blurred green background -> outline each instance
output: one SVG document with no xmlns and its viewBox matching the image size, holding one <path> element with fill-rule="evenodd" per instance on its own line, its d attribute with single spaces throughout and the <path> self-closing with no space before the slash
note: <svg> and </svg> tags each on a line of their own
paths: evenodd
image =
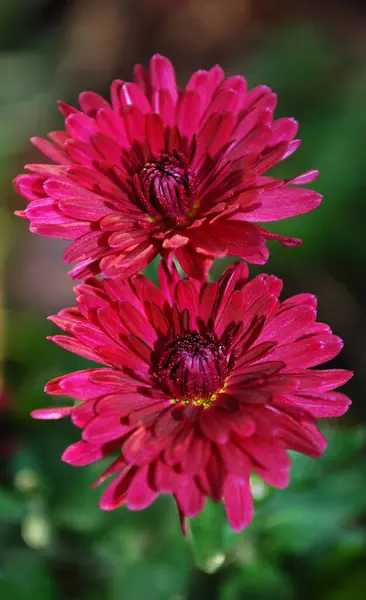
<svg viewBox="0 0 366 600">
<path fill-rule="evenodd" d="M 364 600 L 366 591 L 365 390 L 366 386 L 365 229 L 366 48 L 366 9 L 363 1 L 217 0 L 2 0 L 0 4 L 0 327 L 1 376 L 5 391 L 0 400 L 0 597 L 9 600 L 298 600 Z M 45 316 L 73 303 L 72 284 L 60 259 L 64 243 L 30 235 L 25 224 L 11 215 L 24 202 L 13 193 L 11 180 L 28 163 L 40 160 L 27 138 L 63 127 L 54 102 L 60 98 L 76 104 L 78 92 L 89 88 L 107 95 L 109 82 L 114 77 L 129 79 L 134 62 L 145 62 L 157 50 L 173 59 L 182 85 L 193 70 L 220 62 L 228 73 L 245 73 L 251 86 L 266 82 L 280 95 L 277 115 L 298 118 L 303 145 L 278 171 L 287 177 L 317 167 L 322 173 L 314 187 L 324 195 L 324 202 L 316 212 L 275 226 L 271 229 L 303 238 L 303 246 L 292 250 L 275 245 L 266 270 L 285 278 L 285 295 L 306 291 L 319 295 L 319 313 L 345 341 L 345 349 L 333 366 L 354 369 L 357 375 L 345 390 L 355 402 L 347 416 L 323 427 L 329 439 L 329 450 L 318 462 L 294 454 L 292 483 L 286 491 L 275 492 L 258 480 L 252 480 L 257 512 L 252 526 L 239 535 L 233 534 L 223 520 L 221 506 L 209 505 L 203 515 L 192 522 L 188 540 L 182 537 L 172 501 L 164 497 L 143 513 L 129 513 L 124 508 L 104 514 L 97 507 L 100 490 L 91 491 L 88 486 L 102 470 L 101 464 L 76 470 L 58 460 L 65 447 L 79 436 L 69 422 L 43 423 L 31 421 L 29 410 L 52 403 L 42 391 L 46 381 L 62 373 L 84 367 L 86 363 L 44 340 L 55 331 Z M 223 260 L 213 268 L 216 277 L 225 265 Z"/>
</svg>

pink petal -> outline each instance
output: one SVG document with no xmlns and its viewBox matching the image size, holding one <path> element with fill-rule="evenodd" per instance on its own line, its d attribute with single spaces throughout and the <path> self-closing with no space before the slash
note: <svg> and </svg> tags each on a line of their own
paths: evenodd
<svg viewBox="0 0 366 600">
<path fill-rule="evenodd" d="M 350 399 L 342 393 L 338 392 L 327 392 L 329 393 L 295 394 L 293 395 L 287 394 L 283 397 L 294 405 L 306 411 L 315 418 L 329 418 L 341 416 L 347 411 L 351 403 Z"/>
<path fill-rule="evenodd" d="M 109 109 L 110 107 L 109 103 L 103 98 L 99 95 L 91 91 L 87 91 L 83 92 L 79 95 L 79 102 L 80 106 L 84 113 L 91 117 L 95 117 L 98 110 L 103 109 Z"/>
<path fill-rule="evenodd" d="M 320 203 L 322 196 L 311 190 L 303 188 L 288 188 L 280 187 L 280 188 L 263 191 L 260 197 L 261 206 L 250 213 L 248 213 L 247 220 L 253 222 L 266 222 L 275 221 L 303 214 L 315 209 Z"/>
<path fill-rule="evenodd" d="M 249 478 L 251 468 L 251 464 L 248 458 L 241 448 L 240 448 L 235 444 L 230 441 L 225 444 L 218 447 L 219 452 L 227 472 L 233 474 L 239 478 L 245 479 Z"/>
<path fill-rule="evenodd" d="M 45 177 L 42 175 L 19 175 L 14 181 L 16 188 L 18 194 L 22 196 L 29 201 L 38 200 L 42 199 L 46 195 L 44 191 L 43 185 L 45 181 Z"/>
<path fill-rule="evenodd" d="M 62 456 L 62 460 L 68 464 L 75 466 L 85 466 L 95 462 L 103 458 L 105 454 L 102 448 L 98 446 L 94 446 L 86 441 L 80 441 L 76 443 L 69 446 L 65 451 Z"/>
<path fill-rule="evenodd" d="M 152 408 L 156 405 L 158 401 L 134 390 L 125 390 L 121 389 L 121 391 L 106 395 L 98 403 L 98 412 L 101 414 L 120 416 L 127 416 L 132 412 L 137 411 L 148 406 Z"/>
<path fill-rule="evenodd" d="M 213 259 L 201 255 L 197 253 L 193 246 L 190 244 L 185 246 L 178 248 L 176 252 L 176 256 L 183 270 L 192 278 L 202 280 L 206 278 L 213 261 Z"/>
<path fill-rule="evenodd" d="M 155 54 L 150 61 L 150 72 L 151 84 L 153 89 L 166 89 L 170 94 L 174 104 L 176 103 L 178 95 L 175 77 L 174 69 L 171 62 L 166 58 L 158 54 Z"/>
<path fill-rule="evenodd" d="M 238 532 L 249 525 L 253 516 L 253 502 L 249 482 L 242 479 L 239 479 L 233 475 L 228 475 L 225 479 L 223 493 L 226 512 L 228 520 L 232 528 L 236 532 Z"/>
<path fill-rule="evenodd" d="M 146 134 L 147 138 L 151 151 L 154 156 L 158 156 L 164 149 L 164 139 L 165 129 L 163 121 L 159 114 L 148 114 L 146 117 Z"/>
<path fill-rule="evenodd" d="M 175 293 L 179 310 L 182 312 L 186 309 L 190 312 L 190 324 L 192 329 L 196 329 L 196 317 L 198 310 L 198 296 L 194 286 L 189 280 L 181 280 L 177 285 L 175 289 Z"/>
<path fill-rule="evenodd" d="M 99 445 L 107 443 L 113 440 L 116 440 L 132 430 L 131 426 L 121 423 L 120 417 L 105 415 L 100 416 L 96 416 L 84 430 L 82 436 L 84 440 L 89 442 L 92 444 L 97 444 Z"/>
<path fill-rule="evenodd" d="M 291 375 L 298 380 L 301 390 L 308 390 L 321 391 L 323 392 L 332 390 L 346 383 L 353 376 L 353 372 L 341 369 L 330 369 L 328 370 L 314 370 L 297 372 L 292 372 Z"/>
<path fill-rule="evenodd" d="M 205 468 L 208 461 L 211 455 L 211 445 L 208 440 L 196 432 L 196 435 L 192 439 L 187 452 L 183 454 L 180 463 L 180 467 L 183 473 L 190 474 L 196 474 Z"/>
<path fill-rule="evenodd" d="M 308 183 L 310 183 L 317 179 L 319 175 L 319 171 L 317 170 L 311 170 L 300 175 L 287 181 L 288 184 L 295 185 L 304 185 Z"/>
<path fill-rule="evenodd" d="M 157 460 L 154 464 L 154 486 L 159 492 L 164 493 L 172 493 L 177 485 L 177 479 L 178 475 L 172 468 L 160 460 Z"/>
<path fill-rule="evenodd" d="M 129 510 L 143 510 L 152 504 L 158 496 L 158 492 L 151 488 L 148 477 L 149 473 L 150 465 L 144 465 L 146 466 L 140 467 L 134 476 L 128 488 L 127 495 L 127 506 Z"/>
<path fill-rule="evenodd" d="M 222 222 L 217 221 L 214 226 L 212 224 L 212 235 L 216 237 L 218 241 L 223 243 L 227 248 L 228 255 L 238 256 L 255 264 L 261 264 L 265 263 L 268 257 L 268 251 L 265 247 L 263 238 L 256 227 L 250 224 L 232 220 L 226 220 Z"/>
<path fill-rule="evenodd" d="M 92 135 L 98 132 L 98 128 L 95 122 L 95 120 L 82 113 L 78 113 L 76 114 L 72 114 L 66 118 L 65 123 L 66 128 L 71 137 L 75 139 L 80 141 L 89 143 Z"/>
<path fill-rule="evenodd" d="M 138 108 L 133 105 L 130 105 L 122 107 L 122 114 L 126 131 L 130 144 L 133 144 L 135 141 L 140 142 L 144 141 L 146 127 L 145 123 L 146 121 L 145 116 Z"/>
<path fill-rule="evenodd" d="M 134 306 L 127 302 L 122 302 L 120 305 L 120 318 L 126 329 L 145 343 L 151 350 L 157 338 L 157 333 L 146 317 L 144 312 L 141 309 L 137 310 Z"/>
<path fill-rule="evenodd" d="M 136 467 L 128 466 L 105 490 L 100 500 L 99 505 L 102 510 L 110 511 L 117 508 L 126 502 L 128 489 L 134 476 L 137 471 Z"/>
<path fill-rule="evenodd" d="M 212 407 L 203 411 L 200 416 L 199 425 L 201 432 L 210 440 L 218 444 L 224 444 L 228 442 L 230 435 L 230 429 L 223 421 L 222 417 L 224 413 L 215 407 Z"/>
<path fill-rule="evenodd" d="M 283 360 L 286 364 L 286 371 L 295 370 L 299 368 L 303 369 L 319 365 L 337 356 L 343 346 L 342 340 L 336 336 L 326 334 L 312 336 L 275 348 L 270 354 L 271 360 Z"/>
<path fill-rule="evenodd" d="M 107 256 L 101 260 L 101 270 L 106 277 L 116 278 L 122 275 L 125 278 L 133 275 L 144 268 L 157 255 L 157 251 L 153 245 L 147 242 L 138 245 L 132 250 L 121 255 L 114 256 Z"/>
<path fill-rule="evenodd" d="M 74 407 L 55 407 L 53 408 L 37 409 L 32 411 L 31 414 L 32 417 L 39 420 L 57 420 L 71 415 Z"/>
<path fill-rule="evenodd" d="M 132 83 L 126 83 L 121 86 L 120 92 L 120 100 L 122 106 L 136 106 L 142 114 L 150 113 L 151 108 L 150 103 L 147 98 L 141 87 L 136 84 Z"/>
<path fill-rule="evenodd" d="M 106 364 L 102 357 L 95 353 L 89 348 L 82 343 L 77 340 L 67 336 L 59 335 L 58 335 L 47 338 L 50 339 L 55 343 L 66 350 L 74 353 L 90 360 L 101 363 Z"/>
<path fill-rule="evenodd" d="M 69 116 L 71 114 L 75 114 L 80 112 L 74 107 L 70 105 L 63 101 L 58 101 L 58 107 L 61 113 L 65 118 Z"/>
<path fill-rule="evenodd" d="M 152 107 L 154 112 L 160 115 L 165 125 L 172 127 L 175 122 L 175 109 L 172 97 L 168 90 L 164 89 L 158 89 L 153 91 L 152 98 Z"/>
<path fill-rule="evenodd" d="M 101 396 L 106 393 L 110 393 L 117 386 L 111 386 L 93 383 L 91 380 L 91 376 L 95 373 L 103 370 L 93 369 L 76 372 L 53 379 L 46 385 L 45 390 L 48 393 L 54 395 L 66 395 L 79 400 L 87 400 L 94 399 Z"/>
<path fill-rule="evenodd" d="M 269 321 L 268 321 L 263 329 L 258 341 L 277 341 L 278 344 L 289 343 L 305 335 L 315 321 L 316 317 L 316 310 L 312 306 L 300 305 L 292 308 L 277 315 Z"/>
<path fill-rule="evenodd" d="M 188 475 L 181 475 L 178 479 L 177 486 L 175 493 L 177 501 L 182 512 L 185 516 L 193 518 L 199 514 L 203 510 L 205 503 L 205 495 L 202 493 L 192 477 Z"/>
<path fill-rule="evenodd" d="M 272 136 L 270 141 L 270 145 L 276 145 L 284 141 L 288 141 L 292 140 L 295 136 L 297 132 L 298 128 L 298 124 L 296 120 L 291 118 L 281 118 L 274 121 L 272 127 Z"/>
<path fill-rule="evenodd" d="M 177 108 L 177 122 L 180 133 L 189 139 L 197 132 L 200 118 L 200 109 L 201 101 L 199 93 L 193 90 L 186 90 L 180 98 Z"/>
<path fill-rule="evenodd" d="M 211 282 L 209 283 L 204 283 L 201 290 L 199 309 L 199 319 L 203 321 L 206 324 L 213 315 L 213 311 L 217 290 L 217 282 Z"/>
<path fill-rule="evenodd" d="M 202 492 L 206 495 L 210 497 L 213 501 L 218 502 L 221 500 L 223 492 L 223 487 L 225 476 L 225 470 L 221 460 L 218 457 L 214 450 L 211 454 L 209 461 L 204 471 L 203 471 L 196 477 Z"/>
<path fill-rule="evenodd" d="M 102 474 L 92 485 L 92 489 L 96 488 L 112 475 L 117 473 L 123 470 L 127 465 L 122 456 L 118 456 L 106 470 Z"/>
<path fill-rule="evenodd" d="M 73 262 L 84 260 L 89 260 L 99 255 L 105 243 L 105 239 L 100 231 L 93 231 L 80 237 L 66 249 L 63 255 L 64 260 L 67 264 Z"/>
<path fill-rule="evenodd" d="M 71 162 L 62 150 L 58 149 L 54 144 L 46 140 L 36 137 L 32 137 L 31 140 L 32 144 L 46 156 L 54 162 L 63 165 L 67 165 L 71 163 Z"/>
<path fill-rule="evenodd" d="M 159 439 L 153 435 L 151 431 L 144 428 L 145 427 L 140 427 L 133 432 L 124 443 L 122 452 L 124 457 L 127 462 L 137 465 L 141 465 L 152 462 L 160 453 L 167 443 L 166 439 Z"/>
</svg>

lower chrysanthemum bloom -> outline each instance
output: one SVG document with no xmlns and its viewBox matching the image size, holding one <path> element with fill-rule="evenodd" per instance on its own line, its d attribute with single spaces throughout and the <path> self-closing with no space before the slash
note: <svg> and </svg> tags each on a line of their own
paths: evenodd
<svg viewBox="0 0 366 600">
<path fill-rule="evenodd" d="M 217 502 L 223 500 L 229 522 L 234 530 L 239 531 L 251 522 L 253 508 L 249 478 L 253 471 L 273 487 L 284 488 L 289 482 L 290 460 L 286 450 L 294 450 L 316 458 L 322 454 L 327 442 L 316 426 L 318 418 L 341 416 L 351 403 L 345 395 L 333 390 L 349 379 L 353 373 L 343 370 L 317 370 L 311 369 L 336 356 L 343 344 L 325 324 L 316 322 L 316 299 L 311 294 L 301 294 L 280 302 L 281 281 L 273 276 L 261 275 L 249 282 L 245 265 L 229 267 L 219 282 L 205 283 L 184 279 L 161 263 L 159 267 L 160 291 L 142 274 L 128 281 L 91 279 L 76 288 L 78 307 L 64 310 L 51 319 L 69 335 L 51 338 L 62 347 L 104 365 L 60 377 L 48 383 L 45 390 L 52 395 L 67 395 L 80 401 L 76 406 L 37 410 L 32 415 L 41 419 L 56 419 L 71 415 L 72 422 L 82 430 L 82 440 L 66 449 L 62 460 L 74 466 L 86 465 L 114 453 L 119 454 L 96 483 L 101 483 L 111 475 L 117 476 L 102 494 L 101 509 L 112 510 L 125 503 L 130 510 L 145 509 L 161 494 L 172 494 L 176 501 L 184 530 L 185 517 L 195 517 L 203 510 L 207 496 Z"/>
</svg>

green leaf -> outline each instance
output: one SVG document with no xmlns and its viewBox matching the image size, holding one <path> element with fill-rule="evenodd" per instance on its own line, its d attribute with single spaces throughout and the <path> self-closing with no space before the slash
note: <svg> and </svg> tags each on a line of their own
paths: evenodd
<svg viewBox="0 0 366 600">
<path fill-rule="evenodd" d="M 178 561 L 174 561 L 174 556 L 160 556 L 160 560 L 150 558 L 140 561 L 136 564 L 131 566 L 126 570 L 116 570 L 111 581 L 110 593 L 107 600 L 139 600 L 145 598 L 149 600 L 170 600 L 175 597 L 179 597 L 183 595 L 185 591 L 187 578 L 187 566 Z"/>
<path fill-rule="evenodd" d="M 271 537 L 272 544 L 278 551 L 301 554 L 336 543 L 338 539 L 345 531 L 349 520 L 359 516 L 366 510 L 366 492 L 359 483 L 366 475 L 366 469 L 363 460 L 353 462 L 352 466 L 322 476 L 302 488 L 291 485 L 287 490 L 275 492 L 257 515 L 262 519 L 262 527 Z"/>
<path fill-rule="evenodd" d="M 337 582 L 337 588 L 331 591 L 323 596 L 324 600 L 345 600 L 347 597 L 351 600 L 364 600 L 366 587 L 366 570 L 362 567 L 356 572 L 347 572 L 347 578 L 341 583 Z"/>
<path fill-rule="evenodd" d="M 21 550 L 7 552 L 5 564 L 3 564 L 0 576 L 0 597 L 9 600 L 53 600 L 57 597 L 54 583 L 41 556 L 34 552 Z"/>
<path fill-rule="evenodd" d="M 223 506 L 209 501 L 204 511 L 197 517 L 190 521 L 189 528 L 188 538 L 192 547 L 194 559 L 198 567 L 207 573 L 213 573 L 219 569 L 225 562 L 227 555 L 227 548 L 225 547 L 224 532 L 224 524 L 225 520 Z"/>
<path fill-rule="evenodd" d="M 230 573 L 223 585 L 220 593 L 219 600 L 237 600 L 246 598 L 252 600 L 289 600 L 293 598 L 291 585 L 285 574 L 276 567 L 266 562 L 256 562 L 252 564 L 246 565 L 240 570 Z"/>
<path fill-rule="evenodd" d="M 0 510 L 1 520 L 12 523 L 16 523 L 21 522 L 25 514 L 26 510 L 25 504 L 22 498 L 12 491 L 10 491 L 4 487 L 0 487 Z"/>
</svg>

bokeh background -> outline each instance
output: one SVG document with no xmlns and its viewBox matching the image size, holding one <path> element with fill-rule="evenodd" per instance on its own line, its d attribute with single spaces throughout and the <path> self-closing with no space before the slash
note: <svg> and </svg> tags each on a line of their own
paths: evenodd
<svg viewBox="0 0 366 600">
<path fill-rule="evenodd" d="M 0 597 L 9 600 L 303 600 L 364 600 L 366 592 L 366 513 L 365 462 L 366 314 L 365 310 L 366 206 L 366 4 L 361 0 L 124 0 L 0 0 L 0 360 L 4 392 L 0 397 Z M 58 460 L 65 446 L 78 438 L 70 422 L 43 423 L 31 421 L 29 411 L 53 401 L 43 394 L 44 382 L 62 373 L 84 367 L 86 363 L 47 342 L 45 336 L 56 332 L 45 316 L 73 303 L 72 286 L 61 259 L 64 243 L 29 235 L 26 224 L 12 215 L 24 202 L 15 196 L 11 181 L 26 163 L 38 162 L 39 156 L 27 139 L 63 127 L 54 102 L 60 98 L 76 104 L 78 92 L 89 88 L 106 95 L 112 78 L 129 79 L 134 62 L 146 62 L 153 52 L 163 52 L 173 60 L 182 86 L 192 71 L 220 62 L 228 73 L 244 73 L 251 86 L 266 82 L 280 95 L 277 115 L 298 118 L 303 146 L 277 171 L 286 177 L 317 167 L 322 173 L 314 187 L 324 195 L 324 202 L 316 212 L 272 228 L 304 239 L 303 247 L 288 250 L 275 245 L 265 270 L 286 278 L 285 295 L 306 291 L 319 295 L 319 313 L 345 341 L 345 348 L 333 366 L 354 369 L 357 375 L 345 390 L 355 402 L 347 416 L 323 427 L 329 438 L 329 451 L 319 461 L 293 456 L 293 480 L 288 490 L 277 492 L 253 479 L 256 513 L 252 526 L 240 535 L 233 534 L 223 520 L 221 508 L 210 504 L 203 515 L 193 522 L 188 540 L 182 537 L 172 502 L 164 497 L 143 513 L 129 513 L 123 508 L 105 515 L 97 507 L 100 490 L 91 491 L 88 486 L 102 470 L 102 465 L 75 469 Z M 214 277 L 225 267 L 223 260 L 214 267 Z M 155 265 L 148 272 L 155 277 Z"/>
</svg>

